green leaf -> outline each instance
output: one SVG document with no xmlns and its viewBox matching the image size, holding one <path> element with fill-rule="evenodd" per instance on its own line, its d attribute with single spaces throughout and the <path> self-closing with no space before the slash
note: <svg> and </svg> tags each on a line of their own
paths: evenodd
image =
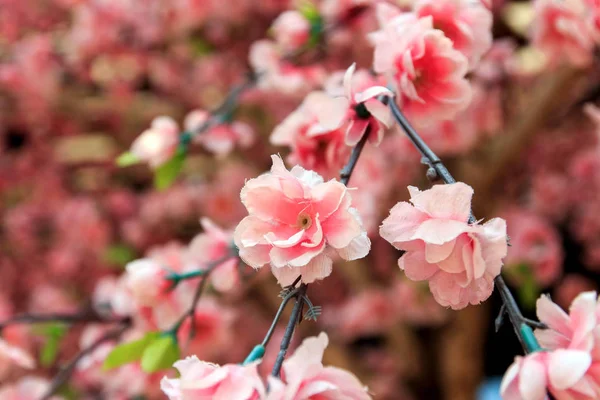
<svg viewBox="0 0 600 400">
<path fill-rule="evenodd" d="M 130 247 L 124 244 L 115 244 L 108 247 L 103 254 L 103 258 L 107 263 L 115 265 L 123 266 L 136 258 L 136 254 L 134 250 Z"/>
<path fill-rule="evenodd" d="M 103 364 L 103 369 L 107 370 L 140 360 L 147 347 L 157 339 L 161 335 L 157 332 L 150 332 L 141 339 L 116 346 L 108 355 Z"/>
<path fill-rule="evenodd" d="M 174 337 L 170 335 L 164 335 L 152 342 L 144 351 L 141 360 L 141 366 L 143 371 L 150 373 L 169 368 L 180 358 L 180 351 Z"/>
<path fill-rule="evenodd" d="M 154 184 L 155 188 L 159 190 L 163 190 L 167 188 L 175 181 L 181 170 L 186 157 L 186 153 L 184 149 L 180 149 L 172 158 L 165 163 L 159 166 L 155 171 L 154 180 Z"/>
<path fill-rule="evenodd" d="M 116 164 L 120 167 L 125 167 L 139 163 L 141 160 L 134 154 L 128 151 L 123 153 L 116 159 Z"/>
<path fill-rule="evenodd" d="M 520 284 L 518 288 L 518 295 L 520 303 L 522 304 L 524 308 L 531 310 L 535 309 L 536 302 L 541 292 L 541 289 L 534 276 L 530 266 L 526 264 L 519 264 L 515 270 Z"/>
<path fill-rule="evenodd" d="M 45 367 L 47 367 L 53 364 L 59 352 L 60 346 L 62 339 L 67 332 L 67 328 L 64 324 L 56 323 L 51 323 L 37 326 L 35 332 L 45 337 L 45 341 L 40 353 L 40 364 Z"/>
</svg>

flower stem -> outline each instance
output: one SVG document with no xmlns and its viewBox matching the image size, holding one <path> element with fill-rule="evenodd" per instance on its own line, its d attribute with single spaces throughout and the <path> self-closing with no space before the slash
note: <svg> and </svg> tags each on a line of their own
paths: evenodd
<svg viewBox="0 0 600 400">
<path fill-rule="evenodd" d="M 300 319 L 302 307 L 304 303 L 304 299 L 302 298 L 306 293 L 308 286 L 307 284 L 301 284 L 294 296 L 296 299 L 292 312 L 281 343 L 279 352 L 272 370 L 271 375 L 275 377 L 279 377 L 281 368 L 297 324 Z"/>
<path fill-rule="evenodd" d="M 501 313 L 506 312 L 517 336 L 522 345 L 523 349 L 527 353 L 539 350 L 540 347 L 529 325 L 528 320 L 524 317 L 511 293 L 501 275 L 498 275 L 494 280 L 496 286 L 500 294 L 503 304 L 503 309 Z M 455 183 L 456 181 L 437 155 L 433 152 L 411 125 L 399 108 L 395 101 L 390 101 L 389 103 L 393 116 L 405 132 L 415 147 L 419 150 L 429 167 L 435 171 L 436 175 L 446 183 Z M 472 224 L 477 221 L 471 212 L 468 222 Z"/>
<path fill-rule="evenodd" d="M 348 163 L 344 166 L 340 172 L 340 180 L 343 184 L 347 186 L 362 151 L 368 139 L 371 128 L 371 125 L 368 125 L 366 130 L 363 136 L 353 149 Z"/>
</svg>

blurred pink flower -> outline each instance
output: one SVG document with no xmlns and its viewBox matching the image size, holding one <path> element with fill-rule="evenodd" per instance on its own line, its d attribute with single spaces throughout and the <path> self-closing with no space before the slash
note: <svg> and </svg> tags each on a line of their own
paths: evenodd
<svg viewBox="0 0 600 400">
<path fill-rule="evenodd" d="M 288 157 L 288 162 L 313 170 L 326 177 L 338 176 L 340 170 L 346 161 L 351 150 L 345 143 L 345 134 L 342 127 L 329 129 L 319 123 L 318 116 L 323 105 L 322 100 L 327 96 L 321 92 L 312 92 L 305 99 L 299 108 L 290 114 L 275 128 L 270 138 L 272 144 L 280 146 L 289 146 L 292 150 Z"/>
<path fill-rule="evenodd" d="M 315 96 L 315 104 L 314 108 L 320 124 L 327 130 L 331 131 L 347 125 L 345 141 L 348 146 L 355 146 L 369 128 L 371 133 L 369 140 L 377 146 L 383 138 L 384 129 L 391 127 L 393 122 L 391 112 L 388 107 L 378 100 L 379 96 L 393 97 L 393 93 L 383 86 L 371 86 L 358 93 L 354 91 L 352 79 L 356 67 L 353 63 L 344 74 L 343 83 L 345 94 L 341 97 L 331 97 L 321 92 L 314 92 L 308 96 Z"/>
<path fill-rule="evenodd" d="M 518 274 L 517 268 L 521 265 L 526 265 L 536 282 L 545 288 L 557 280 L 562 273 L 563 253 L 561 239 L 555 228 L 544 219 L 526 210 L 513 209 L 504 214 L 508 227 L 508 234 L 510 238 L 511 248 L 504 262 L 507 277 L 516 283 L 522 283 L 522 278 Z"/>
<path fill-rule="evenodd" d="M 271 27 L 272 33 L 276 41 L 284 51 L 288 52 L 296 50 L 305 44 L 309 40 L 311 26 L 309 21 L 299 12 L 294 10 L 287 10 L 282 13 L 276 18 Z"/>
<path fill-rule="evenodd" d="M 466 108 L 470 103 L 472 94 L 469 84 L 465 77 L 468 70 L 468 59 L 453 47 L 452 41 L 441 31 L 434 28 L 432 16 L 419 18 L 413 14 L 406 13 L 387 20 L 380 20 L 381 30 L 371 34 L 371 39 L 375 46 L 374 61 L 373 67 L 376 72 L 385 74 L 395 86 L 398 104 L 414 124 L 423 125 L 437 120 L 450 119 L 458 112 Z"/>
<path fill-rule="evenodd" d="M 150 128 L 143 132 L 133 143 L 130 151 L 139 159 L 149 163 L 151 167 L 156 168 L 170 159 L 175 153 L 179 144 L 179 128 L 176 122 L 171 117 L 158 117 L 153 120 Z"/>
<path fill-rule="evenodd" d="M 212 124 L 206 127 L 204 131 L 194 136 L 194 142 L 201 144 L 204 148 L 220 157 L 224 157 L 232 151 L 237 143 L 243 148 L 249 147 L 254 142 L 254 131 L 248 124 L 239 121 L 235 121 L 230 123 L 216 124 Z M 202 110 L 195 110 L 188 114 L 184 122 L 185 131 L 194 132 L 202 128 L 211 115 L 207 112 Z"/>
<path fill-rule="evenodd" d="M 492 47 L 492 25 L 493 17 L 491 11 L 479 2 L 468 0 L 418 0 L 414 5 L 414 12 L 419 17 L 431 16 L 433 20 L 433 27 L 442 31 L 453 43 L 453 47 L 467 57 L 469 61 L 469 69 L 475 68 L 483 55 Z"/>
<path fill-rule="evenodd" d="M 401 202 L 395 205 L 390 212 L 390 216 L 384 221 L 380 229 L 381 236 L 396 247 L 407 252 L 397 261 L 410 280 L 428 280 L 431 292 L 438 303 L 457 309 L 465 308 L 469 304 L 479 304 L 491 295 L 493 288 L 493 280 L 500 272 L 502 265 L 502 259 L 507 254 L 506 231 L 506 222 L 499 218 L 495 218 L 482 225 L 467 223 L 470 213 L 473 189 L 461 182 L 447 185 L 435 185 L 430 189 L 422 192 L 410 185 L 411 203 Z"/>
<path fill-rule="evenodd" d="M 168 270 L 158 260 L 149 258 L 144 258 L 132 261 L 126 265 L 125 283 L 136 303 L 140 306 L 152 306 L 158 303 L 173 285 L 172 281 L 168 280 Z"/>
<path fill-rule="evenodd" d="M 332 271 L 332 261 L 325 249 L 332 249 L 345 260 L 352 260 L 364 257 L 369 252 L 370 242 L 355 209 L 351 207 L 351 197 L 346 187 L 341 183 L 334 180 L 326 182 L 316 173 L 297 166 L 290 171 L 286 169 L 280 157 L 272 156 L 273 165 L 270 172 L 248 181 L 241 192 L 241 199 L 250 214 L 237 225 L 234 234 L 235 242 L 240 251 L 240 256 L 250 267 L 259 268 L 265 264 L 270 263 L 274 274 L 282 286 L 289 285 L 301 274 L 303 282 L 308 283 L 327 277 Z"/>
<path fill-rule="evenodd" d="M 50 387 L 50 382 L 40 377 L 26 376 L 14 383 L 3 385 L 0 389 L 0 399 L 5 400 L 38 400 L 44 397 Z M 63 397 L 55 396 L 51 396 L 48 400 L 59 400 Z"/>
<path fill-rule="evenodd" d="M 225 292 L 233 289 L 239 284 L 240 280 L 238 269 L 239 259 L 232 254 L 233 238 L 232 233 L 226 232 L 218 227 L 209 218 L 202 218 L 201 222 L 204 232 L 197 235 L 191 242 L 188 248 L 186 258 L 198 269 L 205 269 L 210 264 L 219 260 L 223 260 L 220 264 L 214 267 L 210 275 L 210 281 L 216 290 Z"/>
<path fill-rule="evenodd" d="M 173 366 L 179 371 L 180 377 L 172 379 L 164 377 L 161 382 L 161 388 L 170 400 L 192 399 L 237 400 L 257 400 L 265 398 L 265 390 L 264 385 L 257 371 L 257 364 L 252 364 L 245 366 L 230 364 L 220 366 L 199 360 L 195 355 L 176 362 Z"/>
<path fill-rule="evenodd" d="M 555 289 L 553 296 L 557 304 L 566 309 L 580 293 L 596 290 L 596 284 L 590 279 L 578 274 L 567 274 L 559 283 Z"/>
<path fill-rule="evenodd" d="M 292 356 L 285 360 L 282 367 L 282 373 L 283 381 L 270 376 L 269 381 L 270 392 L 267 397 L 268 400 L 300 400 L 318 398 L 331 399 L 365 400 L 372 399 L 365 388 L 352 373 L 335 367 L 323 367 L 322 360 L 324 351 L 328 344 L 328 336 L 324 333 L 320 333 L 318 337 L 310 337 L 304 340 Z"/>
<path fill-rule="evenodd" d="M 535 0 L 534 5 L 535 16 L 532 25 L 531 37 L 533 44 L 542 50 L 548 56 L 550 63 L 557 63 L 565 60 L 577 66 L 586 66 L 592 61 L 592 53 L 594 45 L 592 34 L 585 18 L 588 13 L 586 5 L 580 0 Z"/>
<path fill-rule="evenodd" d="M 31 355 L 30 355 L 24 350 L 18 347 L 12 345 L 6 341 L 0 338 L 0 377 L 4 376 L 6 372 L 15 366 L 27 369 L 31 369 L 35 368 L 35 362 Z"/>
<path fill-rule="evenodd" d="M 591 387 L 581 381 L 590 366 L 591 358 L 589 352 L 574 350 L 565 350 L 564 349 L 549 352 L 543 351 L 531 353 L 524 357 L 518 356 L 505 374 L 501 384 L 501 395 L 504 400 L 546 400 L 548 391 L 558 400 L 589 400 L 596 398 Z"/>
</svg>

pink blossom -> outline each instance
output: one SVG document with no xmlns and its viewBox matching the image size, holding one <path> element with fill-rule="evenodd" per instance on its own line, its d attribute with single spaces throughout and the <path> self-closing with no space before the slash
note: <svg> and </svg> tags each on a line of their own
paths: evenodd
<svg viewBox="0 0 600 400">
<path fill-rule="evenodd" d="M 252 364 L 245 366 L 230 364 L 220 366 L 199 360 L 195 355 L 176 362 L 173 366 L 179 371 L 180 377 L 172 379 L 164 377 L 161 382 L 161 390 L 172 400 L 192 399 L 237 400 L 257 400 L 265 398 L 265 390 L 264 385 L 257 371 L 257 364 Z"/>
<path fill-rule="evenodd" d="M 384 73 L 396 88 L 398 103 L 412 122 L 422 126 L 433 120 L 451 119 L 457 112 L 466 108 L 471 100 L 471 92 L 469 84 L 465 78 L 468 68 L 468 59 L 453 47 L 452 40 L 446 37 L 442 31 L 434 29 L 432 16 L 418 18 L 413 14 L 401 14 L 388 20 L 380 18 L 382 29 L 370 35 L 375 46 L 374 61 L 374 70 L 379 73 Z"/>
<path fill-rule="evenodd" d="M 194 264 L 196 268 L 202 269 L 219 260 L 224 260 L 218 265 L 213 267 L 213 270 L 210 275 L 210 280 L 214 287 L 219 291 L 228 291 L 233 289 L 239 284 L 240 280 L 238 269 L 239 259 L 232 255 L 233 238 L 231 233 L 226 232 L 215 225 L 212 221 L 207 218 L 203 218 L 201 222 L 204 232 L 196 236 L 190 243 L 187 253 L 187 257 L 190 262 Z"/>
<path fill-rule="evenodd" d="M 314 109 L 317 113 L 320 124 L 326 129 L 331 131 L 347 125 L 345 141 L 348 146 L 355 146 L 368 129 L 371 133 L 369 140 L 377 146 L 383 138 L 384 129 L 391 127 L 393 122 L 389 108 L 378 100 L 379 96 L 392 96 L 392 92 L 381 86 L 371 86 L 358 93 L 354 91 L 352 79 L 355 69 L 355 64 L 351 65 L 345 73 L 343 80 L 345 96 L 332 98 L 315 91 L 311 96 L 319 96 L 314 100 L 321 104 L 315 104 Z"/>
<path fill-rule="evenodd" d="M 6 341 L 0 338 L 0 376 L 4 375 L 12 366 L 16 366 L 27 369 L 31 369 L 35 368 L 35 361 L 27 352 L 20 348 L 12 345 Z"/>
<path fill-rule="evenodd" d="M 467 57 L 471 70 L 476 66 L 481 58 L 490 48 L 492 44 L 492 34 L 491 30 L 493 18 L 491 11 L 480 3 L 469 0 L 418 0 L 414 5 L 414 12 L 419 17 L 431 16 L 433 20 L 433 27 L 441 30 L 453 43 L 454 48 Z"/>
<path fill-rule="evenodd" d="M 586 66 L 592 61 L 592 52 L 594 44 L 589 26 L 586 22 L 587 10 L 582 1 L 578 0 L 536 0 L 534 5 L 535 17 L 533 22 L 531 35 L 533 44 L 543 51 L 553 63 L 559 62 L 565 58 L 575 66 Z"/>
<path fill-rule="evenodd" d="M 154 169 L 169 160 L 175 153 L 179 144 L 179 129 L 177 124 L 171 117 L 158 117 L 153 120 L 150 128 L 142 133 L 133 143 L 131 147 L 131 151 L 138 159 L 148 162 Z"/>
<path fill-rule="evenodd" d="M 511 250 L 505 260 L 507 276 L 515 282 L 523 281 L 516 269 L 519 265 L 526 265 L 536 282 L 545 287 L 556 281 L 562 273 L 563 254 L 560 236 L 554 227 L 545 220 L 530 212 L 514 209 L 505 214 L 508 225 L 508 233 L 511 243 Z"/>
<path fill-rule="evenodd" d="M 532 353 L 524 357 L 518 356 L 506 372 L 501 384 L 501 395 L 504 400 L 546 400 L 548 391 L 558 400 L 590 400 L 595 398 L 593 389 L 582 380 L 591 363 L 591 355 L 585 351 L 561 349 L 549 352 L 544 351 Z"/>
<path fill-rule="evenodd" d="M 237 143 L 243 148 L 249 147 L 254 142 L 254 134 L 253 130 L 248 124 L 239 121 L 235 121 L 231 123 L 217 124 L 212 124 L 206 127 L 204 131 L 194 136 L 194 142 L 200 144 L 209 151 L 220 157 L 224 157 L 232 151 Z M 185 118 L 184 125 L 186 131 L 193 132 L 202 128 L 211 115 L 207 112 L 202 110 L 194 110 Z"/>
<path fill-rule="evenodd" d="M 148 258 L 144 258 L 133 261 L 127 264 L 126 269 L 125 281 L 127 287 L 130 291 L 137 304 L 141 306 L 152 306 L 159 302 L 164 294 L 166 294 L 173 283 L 167 279 L 168 275 L 168 270 L 160 263 L 156 260 Z"/>
<path fill-rule="evenodd" d="M 3 385 L 0 389 L 0 399 L 5 400 L 38 400 L 44 397 L 50 387 L 50 382 L 40 377 L 26 376 L 17 381 L 16 383 Z M 62 398 L 58 396 L 52 396 L 49 400 L 59 400 Z"/>
<path fill-rule="evenodd" d="M 283 381 L 270 377 L 269 382 L 270 391 L 267 400 L 292 400 L 315 399 L 321 398 L 330 399 L 367 400 L 372 398 L 355 376 L 349 372 L 335 367 L 323 367 L 322 360 L 324 351 L 328 344 L 328 336 L 324 333 L 320 333 L 318 337 L 312 337 L 305 339 L 291 357 L 284 361 L 282 368 Z"/>
<path fill-rule="evenodd" d="M 234 233 L 235 242 L 240 251 L 240 256 L 250 267 L 259 268 L 265 264 L 270 263 L 274 274 L 282 286 L 289 285 L 301 274 L 303 282 L 308 283 L 327 277 L 332 272 L 332 261 L 326 250 L 331 249 L 344 259 L 353 260 L 366 256 L 370 248 L 370 242 L 355 209 L 351 207 L 351 197 L 346 187 L 341 183 L 334 180 L 326 182 L 316 173 L 297 166 L 288 171 L 279 156 L 272 156 L 273 165 L 270 172 L 248 181 L 242 190 L 240 197 L 249 213 L 237 226 Z"/>
<path fill-rule="evenodd" d="M 440 305 L 460 309 L 470 304 L 479 304 L 491 295 L 493 288 L 493 280 L 500 272 L 502 265 L 502 258 L 507 254 L 506 231 L 506 222 L 499 218 L 495 218 L 482 225 L 467 223 L 470 213 L 473 188 L 461 182 L 447 185 L 435 185 L 431 189 L 421 192 L 417 188 L 409 186 L 412 204 L 401 202 L 395 205 L 390 212 L 390 216 L 384 221 L 380 229 L 381 236 L 396 247 L 407 252 L 399 260 L 399 267 L 404 270 L 409 279 L 419 281 L 428 279 L 430 290 Z"/>
<path fill-rule="evenodd" d="M 271 28 L 274 38 L 284 51 L 289 52 L 295 50 L 306 44 L 310 36 L 310 23 L 300 12 L 293 10 L 288 10 L 279 15 L 275 20 Z"/>
<path fill-rule="evenodd" d="M 289 146 L 292 150 L 288 157 L 287 161 L 293 164 L 297 164 L 307 169 L 313 170 L 326 177 L 338 176 L 340 170 L 346 161 L 350 153 L 350 149 L 345 143 L 345 134 L 343 128 L 329 129 L 319 123 L 318 116 L 320 112 L 319 108 L 323 106 L 323 100 L 327 96 L 322 92 L 312 92 L 305 99 L 299 108 L 293 112 L 275 128 L 270 138 L 272 144 L 280 146 Z"/>
</svg>

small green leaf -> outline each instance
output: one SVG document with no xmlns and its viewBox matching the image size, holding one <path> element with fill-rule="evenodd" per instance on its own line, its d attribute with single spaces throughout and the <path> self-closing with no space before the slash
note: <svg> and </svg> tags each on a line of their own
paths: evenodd
<svg viewBox="0 0 600 400">
<path fill-rule="evenodd" d="M 134 154 L 128 151 L 123 153 L 116 159 L 116 164 L 120 167 L 125 167 L 139 163 L 141 160 Z"/>
<path fill-rule="evenodd" d="M 535 309 L 536 302 L 541 292 L 541 289 L 529 265 L 522 263 L 515 268 L 515 272 L 518 277 L 519 285 L 517 290 L 520 303 L 522 304 L 524 308 L 531 310 Z"/>
<path fill-rule="evenodd" d="M 141 339 L 116 346 L 108 355 L 103 364 L 103 369 L 107 370 L 140 360 L 146 348 L 158 338 L 160 334 L 156 332 L 150 332 Z"/>
<path fill-rule="evenodd" d="M 130 247 L 124 244 L 115 244 L 108 247 L 103 254 L 103 258 L 107 263 L 115 265 L 123 266 L 136 258 L 136 254 L 134 250 Z"/>
<path fill-rule="evenodd" d="M 159 190 L 163 190 L 167 188 L 175 181 L 181 170 L 186 157 L 186 153 L 184 149 L 180 149 L 172 158 L 165 163 L 161 165 L 155 170 L 154 183 L 155 188 Z"/>
<path fill-rule="evenodd" d="M 36 333 L 37 333 L 45 337 L 45 341 L 40 353 L 40 364 L 45 367 L 47 367 L 53 364 L 59 352 L 60 346 L 62 339 L 67 332 L 67 328 L 64 324 L 56 323 L 50 323 L 48 324 L 44 324 L 36 328 Z"/>
<path fill-rule="evenodd" d="M 177 343 L 172 335 L 164 335 L 159 338 L 154 340 L 144 351 L 141 360 L 141 366 L 143 371 L 150 373 L 169 368 L 180 358 L 180 351 Z"/>
</svg>

